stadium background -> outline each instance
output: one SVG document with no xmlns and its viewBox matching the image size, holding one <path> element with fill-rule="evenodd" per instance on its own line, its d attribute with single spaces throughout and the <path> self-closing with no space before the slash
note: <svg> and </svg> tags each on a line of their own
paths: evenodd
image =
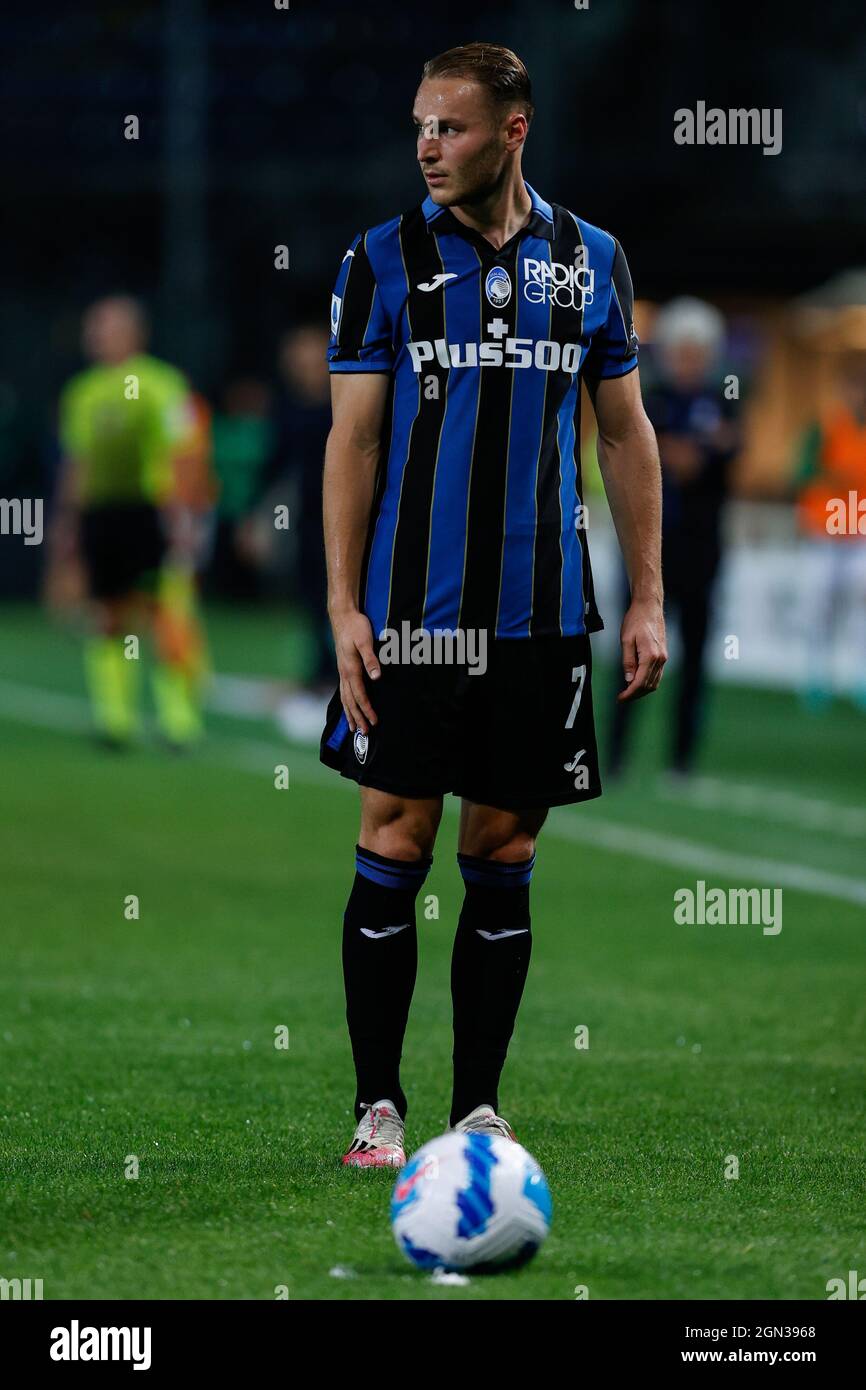
<svg viewBox="0 0 866 1390">
<path fill-rule="evenodd" d="M 716 677 L 698 777 L 685 787 L 662 780 L 672 684 L 644 715 L 632 773 L 599 806 L 553 816 L 538 877 L 536 952 L 507 1077 L 508 1115 L 549 1172 L 557 1219 L 546 1251 L 527 1273 L 451 1291 L 412 1277 L 389 1242 L 385 1183 L 357 1183 L 331 1164 L 346 1134 L 348 1051 L 343 1032 L 337 932 L 354 834 L 353 799 L 275 724 L 276 703 L 307 670 L 310 638 L 298 598 L 296 526 L 287 552 L 253 547 L 254 593 L 210 581 L 207 617 L 216 677 L 206 746 L 181 765 L 149 743 L 118 764 L 89 747 L 77 624 L 45 609 L 43 548 L 0 536 L 0 701 L 5 902 L 0 1143 L 5 1173 L 0 1275 L 44 1277 L 46 1296 L 268 1297 L 283 1283 L 294 1297 L 570 1297 L 584 1283 L 595 1297 L 820 1297 L 827 1279 L 866 1265 L 862 1228 L 864 712 L 848 697 L 809 711 L 798 696 L 806 657 L 791 474 L 796 438 L 828 392 L 837 350 L 858 345 L 858 270 L 863 263 L 866 27 L 858 6 L 685 7 L 671 3 L 393 6 L 174 4 L 96 4 L 80 15 L 51 8 L 2 20 L 12 64 L 3 93 L 8 201 L 0 257 L 5 328 L 0 345 L 0 497 L 52 497 L 59 459 L 55 410 L 60 387 L 80 366 L 79 315 L 98 295 L 123 289 L 144 299 L 153 320 L 153 351 L 186 370 L 230 442 L 238 394 L 253 423 L 250 467 L 258 467 L 283 334 L 325 312 L 337 265 L 351 235 L 421 198 L 408 112 L 423 58 L 472 37 L 507 42 L 527 60 L 538 104 L 523 167 L 535 188 L 617 234 L 629 256 L 651 361 L 654 307 L 684 292 L 709 298 L 729 319 L 728 368 L 740 374 L 745 444 L 738 461 L 716 635 L 751 632 L 738 666 L 709 651 Z M 416 1143 L 441 1126 L 448 1064 L 447 961 L 458 902 L 447 818 L 429 889 L 441 896 L 441 921 L 428 924 L 407 1052 Z M 777 939 L 747 927 L 683 929 L 672 922 L 672 892 L 696 881 L 784 889 L 786 925 Z M 777 158 L 750 147 L 684 148 L 673 141 L 673 111 L 695 105 L 782 108 L 784 145 Z M 615 635 L 620 586 L 600 500 L 596 542 L 601 606 Z M 805 311 L 840 297 L 844 311 L 817 340 Z M 864 661 L 840 636 L 837 658 L 855 683 Z M 609 664 L 597 711 L 604 732 L 614 688 Z M 141 894 L 141 923 L 123 920 L 125 894 Z M 725 1155 L 740 1156 L 741 1180 L 723 1181 Z M 289 766 L 290 790 L 273 789 L 275 764 Z M 289 1052 L 273 1049 L 276 1026 L 290 1028 Z M 574 1030 L 589 1025 L 590 1051 L 575 1050 Z M 127 1155 L 140 1157 L 140 1179 L 124 1180 Z M 274 246 L 289 247 L 289 269 L 274 269 Z M 128 113 L 140 117 L 139 139 L 123 138 Z"/>
</svg>

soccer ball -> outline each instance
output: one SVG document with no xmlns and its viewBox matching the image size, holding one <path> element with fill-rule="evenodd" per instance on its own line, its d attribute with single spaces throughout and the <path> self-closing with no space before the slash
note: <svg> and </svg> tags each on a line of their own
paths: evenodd
<svg viewBox="0 0 866 1390">
<path fill-rule="evenodd" d="M 423 1269 L 490 1271 L 517 1267 L 529 1261 L 546 1237 L 553 1207 L 547 1182 L 537 1162 L 517 1143 L 499 1136 L 451 1131 L 431 1141 L 418 1150 L 399 1175 L 392 1194 L 391 1219 L 395 1240 L 410 1262 Z"/>
</svg>

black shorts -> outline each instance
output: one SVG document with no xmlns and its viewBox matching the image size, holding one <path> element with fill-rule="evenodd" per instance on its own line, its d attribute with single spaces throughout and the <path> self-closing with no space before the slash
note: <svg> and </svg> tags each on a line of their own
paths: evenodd
<svg viewBox="0 0 866 1390">
<path fill-rule="evenodd" d="M 590 641 L 587 635 L 495 640 L 489 646 L 486 672 L 470 675 L 466 666 L 428 665 L 382 665 L 380 679 L 365 682 L 378 720 L 367 736 L 350 732 L 338 689 L 330 703 L 320 749 L 321 761 L 359 783 L 404 797 L 429 798 L 452 792 L 473 802 L 513 810 L 549 807 L 591 799 L 601 794 L 592 706 Z"/>
<path fill-rule="evenodd" d="M 165 553 L 166 543 L 159 511 L 152 504 L 132 502 L 107 504 L 85 508 L 81 515 L 81 549 L 91 594 L 95 599 L 106 599 L 120 597 L 133 592 L 152 590 Z"/>
</svg>

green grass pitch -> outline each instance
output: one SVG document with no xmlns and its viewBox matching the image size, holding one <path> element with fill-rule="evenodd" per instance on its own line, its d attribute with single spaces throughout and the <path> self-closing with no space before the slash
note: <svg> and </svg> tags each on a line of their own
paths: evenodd
<svg viewBox="0 0 866 1390">
<path fill-rule="evenodd" d="M 555 1202 L 552 1234 L 525 1270 L 444 1288 L 405 1263 L 389 1232 L 389 1175 L 342 1170 L 337 1160 L 351 1133 L 351 1070 L 340 975 L 340 926 L 356 835 L 355 794 L 307 751 L 286 747 L 271 723 L 214 715 L 206 747 L 186 760 L 172 760 L 151 744 L 122 757 L 100 754 L 86 741 L 78 645 L 32 609 L 0 612 L 0 698 L 3 960 L 0 996 L 0 1277 L 42 1278 L 45 1298 L 272 1299 L 283 1284 L 292 1299 L 573 1299 L 580 1285 L 595 1299 L 824 1298 L 827 1279 L 866 1269 L 864 1136 L 866 1028 L 866 940 L 862 758 L 866 717 L 839 703 L 823 718 L 805 715 L 791 696 L 725 688 L 714 693 L 700 796 L 662 787 L 658 775 L 669 691 L 645 712 L 635 773 L 600 802 L 558 813 L 542 836 L 533 888 L 534 959 L 501 1093 L 501 1108 L 547 1173 Z M 450 1087 L 449 953 L 460 900 L 453 816 L 445 816 L 426 892 L 439 896 L 439 920 L 419 918 L 420 972 L 404 1055 L 410 1150 L 445 1127 Z M 211 624 L 218 670 L 288 676 L 299 660 L 298 636 L 282 615 L 215 613 Z M 713 886 L 784 886 L 783 931 L 772 938 L 755 926 L 677 926 L 673 893 L 702 877 Z M 274 789 L 276 763 L 289 765 L 290 790 Z M 124 919 L 124 898 L 139 896 L 140 920 Z M 612 688 L 601 680 L 596 703 L 603 716 Z M 725 1180 L 726 1156 L 738 1157 L 739 1179 Z M 574 1048 L 578 1026 L 589 1028 L 589 1049 Z M 288 1050 L 273 1046 L 280 1025 L 289 1030 Z M 125 1177 L 130 1155 L 139 1161 L 138 1179 Z"/>
</svg>

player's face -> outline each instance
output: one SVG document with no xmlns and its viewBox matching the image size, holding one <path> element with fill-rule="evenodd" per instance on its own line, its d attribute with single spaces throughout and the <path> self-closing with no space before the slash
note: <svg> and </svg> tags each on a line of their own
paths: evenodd
<svg viewBox="0 0 866 1390">
<path fill-rule="evenodd" d="M 304 397 L 313 400 L 327 400 L 329 391 L 329 376 L 326 353 L 328 334 L 316 328 L 310 327 L 297 330 L 284 339 L 280 353 L 280 366 L 284 381 Z"/>
<path fill-rule="evenodd" d="M 522 142 L 514 137 L 513 118 L 498 112 L 487 91 L 475 81 L 461 78 L 433 78 L 423 81 L 416 96 L 412 116 L 417 135 L 417 157 L 431 197 L 440 207 L 478 202 L 490 196 L 501 181 L 508 154 Z"/>
<path fill-rule="evenodd" d="M 669 377 L 674 384 L 684 389 L 696 389 L 702 385 L 709 373 L 713 359 L 712 354 L 702 343 L 689 339 L 683 339 L 669 346 L 665 354 L 665 360 Z"/>
<path fill-rule="evenodd" d="M 86 314 L 83 325 L 83 343 L 85 354 L 98 362 L 109 363 L 121 362 L 141 350 L 142 342 L 141 324 L 137 315 L 127 303 L 121 300 L 107 299 L 94 304 Z"/>
</svg>

